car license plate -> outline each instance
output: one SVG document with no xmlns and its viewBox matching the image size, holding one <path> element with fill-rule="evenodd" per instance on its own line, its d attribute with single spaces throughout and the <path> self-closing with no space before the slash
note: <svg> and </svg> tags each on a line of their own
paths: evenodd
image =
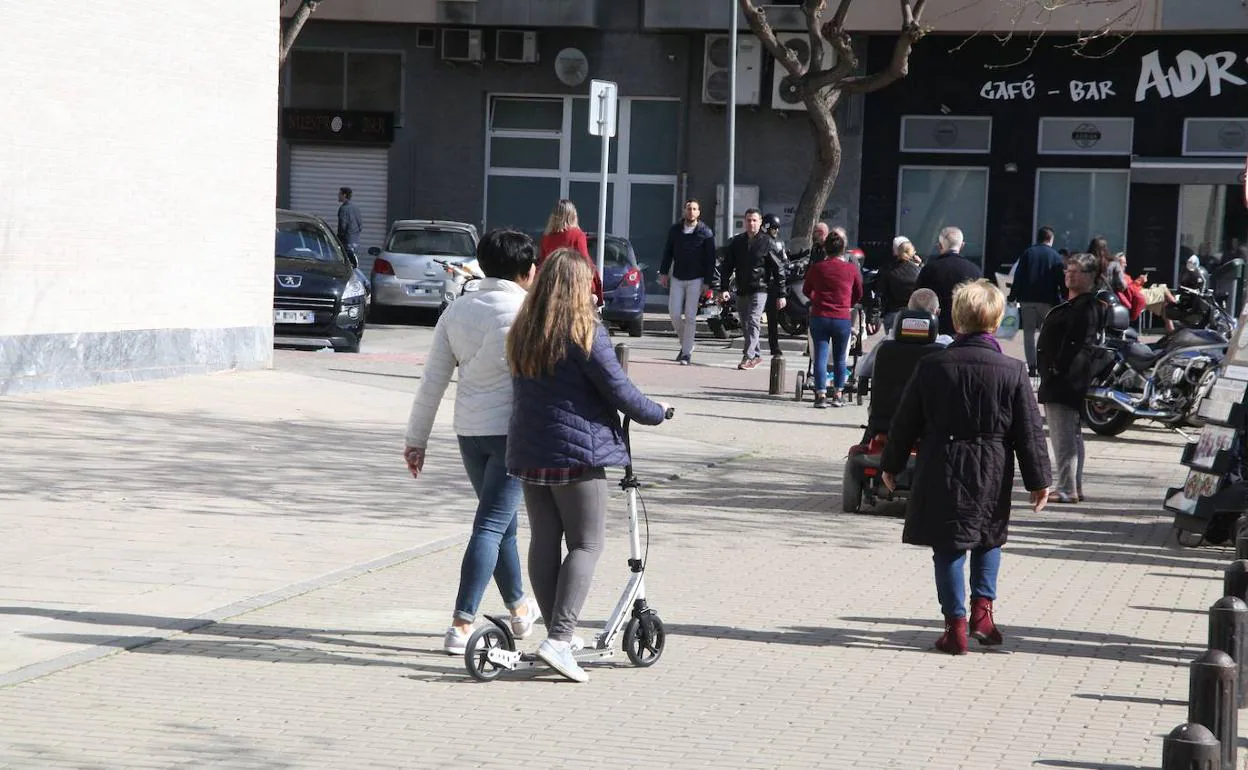
<svg viewBox="0 0 1248 770">
<path fill-rule="evenodd" d="M 405 287 L 406 293 L 410 296 L 422 296 L 431 293 L 432 290 L 418 285 L 409 285 Z"/>
<path fill-rule="evenodd" d="M 313 311 L 299 310 L 274 310 L 274 323 L 279 324 L 311 324 L 315 323 L 315 315 Z"/>
</svg>

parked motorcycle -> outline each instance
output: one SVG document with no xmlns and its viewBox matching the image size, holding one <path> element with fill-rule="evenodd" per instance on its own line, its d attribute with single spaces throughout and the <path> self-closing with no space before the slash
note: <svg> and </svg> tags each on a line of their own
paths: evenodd
<svg viewBox="0 0 1248 770">
<path fill-rule="evenodd" d="M 1218 369 L 1226 355 L 1232 323 L 1225 329 L 1181 328 L 1151 344 L 1140 343 L 1130 331 L 1126 308 L 1118 305 L 1111 309 L 1111 321 L 1099 349 L 1108 352 L 1110 361 L 1102 373 L 1094 378 L 1084 403 L 1084 419 L 1098 435 L 1115 436 L 1125 431 L 1138 419 L 1148 419 L 1175 429 L 1202 424 L 1196 412 L 1216 378 Z"/>
<path fill-rule="evenodd" d="M 699 317 L 705 317 L 710 331 L 717 339 L 728 339 L 730 332 L 741 330 L 741 324 L 736 311 L 735 281 L 730 284 L 729 290 L 731 295 L 728 301 L 720 301 L 717 292 L 710 290 L 705 291 L 699 300 L 698 313 Z"/>
</svg>

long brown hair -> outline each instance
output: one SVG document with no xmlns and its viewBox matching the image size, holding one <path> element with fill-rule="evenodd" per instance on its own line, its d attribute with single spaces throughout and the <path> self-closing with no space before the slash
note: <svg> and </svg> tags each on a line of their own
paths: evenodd
<svg viewBox="0 0 1248 770">
<path fill-rule="evenodd" d="M 552 211 L 548 219 L 544 234 L 563 232 L 579 225 L 579 217 L 574 203 L 568 199 L 560 199 Z"/>
<path fill-rule="evenodd" d="M 1099 235 L 1092 238 L 1089 244 L 1087 252 L 1090 253 L 1097 258 L 1100 274 L 1104 275 L 1109 268 L 1110 264 L 1114 259 L 1108 245 L 1107 239 Z"/>
<path fill-rule="evenodd" d="M 568 248 L 561 248 L 554 251 L 543 263 L 509 331 L 506 342 L 506 355 L 513 376 L 534 378 L 549 374 L 566 355 L 569 344 L 575 344 L 587 355 L 591 352 L 597 323 L 593 293 L 593 269 L 579 252 Z"/>
</svg>

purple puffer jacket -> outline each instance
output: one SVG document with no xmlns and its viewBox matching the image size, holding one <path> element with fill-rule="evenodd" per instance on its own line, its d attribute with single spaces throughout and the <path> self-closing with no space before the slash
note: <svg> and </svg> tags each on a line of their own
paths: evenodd
<svg viewBox="0 0 1248 770">
<path fill-rule="evenodd" d="M 569 343 L 567 354 L 548 375 L 537 378 L 513 377 L 514 400 L 507 443 L 507 468 L 518 469 L 625 466 L 631 462 L 624 444 L 619 412 L 640 423 L 654 426 L 665 419 L 662 407 L 644 395 L 629 379 L 617 360 L 606 329 L 599 324 L 589 357 L 575 344 Z"/>
</svg>

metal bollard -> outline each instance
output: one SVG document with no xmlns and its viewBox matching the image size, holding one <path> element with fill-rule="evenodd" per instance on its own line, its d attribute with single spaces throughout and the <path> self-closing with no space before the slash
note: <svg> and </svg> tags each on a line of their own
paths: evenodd
<svg viewBox="0 0 1248 770">
<path fill-rule="evenodd" d="M 1248 590 L 1248 559 L 1240 559 L 1230 563 L 1224 570 L 1224 596 L 1231 596 L 1247 600 L 1248 598 L 1245 594 Z"/>
<path fill-rule="evenodd" d="M 1244 560 L 1248 559 L 1248 530 L 1240 529 L 1237 535 L 1236 544 L 1236 560 Z"/>
<path fill-rule="evenodd" d="M 783 390 L 786 371 L 786 366 L 784 356 L 772 356 L 770 367 L 769 395 L 779 395 Z"/>
<path fill-rule="evenodd" d="M 1237 680 L 1238 708 L 1244 708 L 1248 703 L 1248 682 L 1245 678 L 1248 673 L 1248 615 L 1248 604 L 1236 596 L 1225 596 L 1213 604 L 1209 610 L 1209 648 L 1224 651 L 1235 661 L 1237 668 Z"/>
<path fill-rule="evenodd" d="M 626 373 L 628 373 L 630 352 L 627 343 L 618 343 L 614 348 L 617 359 Z"/>
<path fill-rule="evenodd" d="M 1163 743 L 1162 770 L 1221 770 L 1221 746 L 1217 738 L 1203 724 L 1187 723 L 1177 727 L 1168 734 Z"/>
<path fill-rule="evenodd" d="M 1236 687 L 1237 671 L 1235 663 L 1228 654 L 1219 650 L 1207 650 L 1191 663 L 1188 721 L 1202 725 L 1209 729 L 1221 744 L 1222 768 L 1235 768 L 1238 735 L 1237 730 L 1237 698 Z"/>
</svg>

